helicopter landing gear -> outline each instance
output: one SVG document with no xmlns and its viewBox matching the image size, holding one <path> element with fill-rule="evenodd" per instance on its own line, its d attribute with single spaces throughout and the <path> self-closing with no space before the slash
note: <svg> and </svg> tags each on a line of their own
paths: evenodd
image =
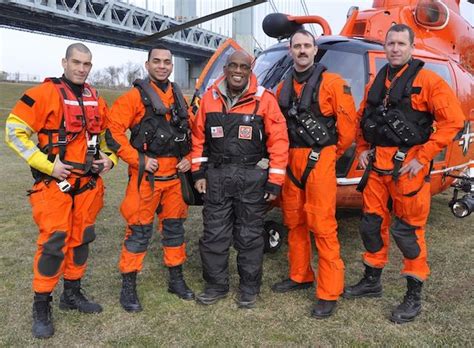
<svg viewBox="0 0 474 348">
<path fill-rule="evenodd" d="M 287 228 L 281 224 L 274 221 L 266 221 L 264 225 L 264 243 L 265 241 L 264 250 L 265 253 L 275 253 L 281 246 L 287 234 Z"/>
</svg>

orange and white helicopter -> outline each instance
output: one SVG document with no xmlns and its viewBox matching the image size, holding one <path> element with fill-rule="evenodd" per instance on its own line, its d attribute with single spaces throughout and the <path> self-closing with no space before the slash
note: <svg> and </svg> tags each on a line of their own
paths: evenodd
<svg viewBox="0 0 474 348">
<path fill-rule="evenodd" d="M 454 214 L 459 217 L 467 216 L 474 208 L 474 196 L 473 191 L 474 175 L 474 28 L 460 15 L 459 0 L 373 0 L 373 8 L 361 11 L 354 5 L 348 10 L 346 23 L 339 35 L 332 35 L 330 27 L 326 20 L 318 16 L 308 16 L 298 17 L 275 13 L 267 15 L 263 22 L 263 28 L 266 34 L 280 41 L 259 54 L 254 61 L 253 70 L 260 84 L 273 91 L 289 71 L 292 65 L 292 59 L 288 53 L 289 37 L 306 23 L 315 23 L 321 26 L 323 33 L 317 40 L 318 52 L 315 60 L 325 65 L 328 70 L 339 74 L 350 84 L 355 102 L 357 107 L 363 98 L 365 87 L 376 75 L 379 69 L 387 63 L 383 47 L 386 30 L 392 25 L 400 22 L 409 25 L 415 32 L 415 50 L 413 56 L 425 61 L 425 68 L 432 70 L 442 77 L 452 88 L 461 102 L 463 111 L 466 118 L 464 128 L 446 149 L 441 152 L 434 160 L 431 176 L 431 191 L 433 195 L 441 192 L 454 185 L 455 189 L 453 198 L 450 205 Z M 362 204 L 361 194 L 355 189 L 364 171 L 358 164 L 353 146 L 337 161 L 337 179 L 338 183 L 337 200 L 337 208 L 360 208 Z M 210 59 L 197 82 L 192 104 L 197 105 L 202 94 L 221 74 L 228 55 L 240 48 L 236 42 L 229 38 Z M 276 250 L 281 238 L 275 238 L 273 244 Z M 267 251 L 272 249 L 271 241 L 272 235 L 270 230 L 270 246 L 267 242 Z M 458 198 L 458 191 L 467 192 L 463 197 Z"/>
</svg>

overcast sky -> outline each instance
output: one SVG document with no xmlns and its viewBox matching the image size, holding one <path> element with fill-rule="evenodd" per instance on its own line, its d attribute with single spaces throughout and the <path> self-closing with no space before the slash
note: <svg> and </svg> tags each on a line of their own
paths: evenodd
<svg viewBox="0 0 474 348">
<path fill-rule="evenodd" d="M 41 79 L 47 76 L 60 76 L 62 72 L 60 61 L 68 44 L 78 41 L 73 39 L 67 39 L 4 28 L 0 28 L 0 71 L 19 72 L 26 74 L 36 75 Z M 345 0 L 318 1 L 314 0 L 306 0 L 309 12 L 323 17 L 329 22 L 333 33 L 339 33 L 345 22 L 347 10 L 356 3 L 361 10 L 371 8 L 372 0 L 355 1 Z M 87 43 L 93 53 L 94 70 L 103 68 L 111 65 L 119 66 L 129 61 L 139 63 L 143 63 L 146 59 L 146 52 L 91 43 Z M 261 28 L 261 23 L 265 15 L 274 11 L 268 2 L 255 7 L 255 24 L 254 28 L 256 40 L 264 47 L 271 45 L 274 40 L 267 38 Z M 170 16 L 174 16 L 174 0 L 157 0 L 153 1 L 139 0 L 129 0 L 127 1 L 143 8 L 147 2 L 149 9 L 158 12 L 163 12 Z M 197 15 L 202 16 L 227 7 L 232 4 L 232 0 L 197 0 Z M 231 14 L 201 25 L 205 28 L 230 36 L 231 26 Z M 303 10 L 299 0 L 273 0 L 279 12 L 302 16 Z M 461 13 L 472 25 L 474 21 L 474 5 L 468 4 L 466 0 L 461 0 Z"/>
</svg>

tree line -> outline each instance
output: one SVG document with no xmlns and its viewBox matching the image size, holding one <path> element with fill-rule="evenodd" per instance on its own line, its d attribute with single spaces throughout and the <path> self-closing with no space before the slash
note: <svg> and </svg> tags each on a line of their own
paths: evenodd
<svg viewBox="0 0 474 348">
<path fill-rule="evenodd" d="M 134 80 L 138 78 L 142 78 L 147 75 L 143 66 L 143 65 L 136 63 L 132 63 L 130 61 L 120 66 L 111 66 L 98 70 L 93 69 L 89 76 L 88 81 L 92 86 L 99 87 L 118 88 L 131 86 Z"/>
</svg>

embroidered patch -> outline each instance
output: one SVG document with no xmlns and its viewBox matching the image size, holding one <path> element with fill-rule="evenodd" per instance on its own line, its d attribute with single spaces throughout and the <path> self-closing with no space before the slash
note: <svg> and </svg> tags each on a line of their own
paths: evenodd
<svg viewBox="0 0 474 348">
<path fill-rule="evenodd" d="M 224 137 L 224 133 L 223 128 L 222 126 L 214 126 L 216 127 L 211 127 L 211 137 L 214 138 L 220 138 Z"/>
<path fill-rule="evenodd" d="M 84 88 L 83 91 L 82 95 L 85 97 L 91 97 L 92 95 L 91 91 L 87 88 Z"/>
<path fill-rule="evenodd" d="M 251 140 L 252 138 L 252 126 L 244 126 L 240 125 L 239 128 L 239 134 L 238 138 L 241 139 Z"/>
<path fill-rule="evenodd" d="M 35 102 L 36 101 L 27 95 L 25 93 L 21 98 L 20 100 L 30 107 L 32 107 L 34 104 Z"/>
</svg>

